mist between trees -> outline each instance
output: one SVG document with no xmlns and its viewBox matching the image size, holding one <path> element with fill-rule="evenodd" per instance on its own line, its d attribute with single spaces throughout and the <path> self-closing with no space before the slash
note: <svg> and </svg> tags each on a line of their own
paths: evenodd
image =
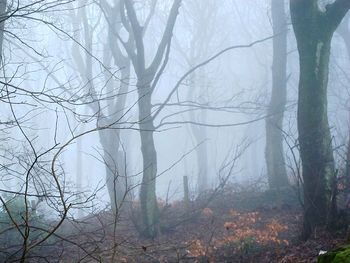
<svg viewBox="0 0 350 263">
<path fill-rule="evenodd" d="M 23 1 L 0 0 L 0 46 L 1 54 L 0 89 L 0 262 L 248 262 L 256 251 L 244 254 L 241 238 L 209 231 L 202 238 L 184 235 L 188 226 L 199 226 L 217 214 L 226 214 L 221 219 L 227 230 L 237 228 L 254 244 L 289 244 L 288 238 L 283 239 L 278 235 L 289 228 L 275 220 L 266 225 L 266 229 L 252 230 L 243 224 L 260 219 L 256 209 L 287 206 L 300 214 L 298 237 L 303 241 L 315 236 L 319 229 L 333 230 L 347 210 L 350 181 L 349 105 L 350 29 L 348 12 L 350 4 L 347 0 L 323 1 L 280 0 L 248 1 L 216 0 L 49 0 Z M 174 239 L 175 244 L 164 248 L 167 238 Z M 228 243 L 234 247 L 228 255 L 223 252 Z"/>
</svg>

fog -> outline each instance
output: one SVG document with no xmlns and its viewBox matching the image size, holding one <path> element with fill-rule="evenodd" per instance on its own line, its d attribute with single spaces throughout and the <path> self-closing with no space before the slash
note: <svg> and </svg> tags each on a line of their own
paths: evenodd
<svg viewBox="0 0 350 263">
<path fill-rule="evenodd" d="M 0 157 L 1 231 L 9 232 L 0 251 L 0 262 L 41 262 L 41 257 L 51 262 L 119 262 L 253 262 L 249 256 L 235 260 L 218 256 L 219 247 L 232 241 L 223 241 L 214 234 L 213 247 L 204 254 L 204 244 L 199 237 L 177 239 L 167 232 L 185 233 L 186 224 L 203 225 L 203 217 L 220 217 L 235 210 L 254 211 L 287 205 L 287 213 L 300 214 L 302 236 L 310 237 L 317 227 L 326 225 L 328 219 L 316 221 L 325 211 L 320 208 L 337 206 L 337 212 L 348 205 L 341 202 L 348 186 L 349 136 L 349 77 L 350 27 L 347 1 L 311 1 L 317 18 L 303 17 L 302 1 L 254 0 L 239 1 L 231 0 L 66 0 L 22 1 L 0 0 L 1 30 Z M 145 248 L 156 238 L 166 243 L 167 238 L 175 241 L 174 249 L 182 258 L 161 252 L 162 244 L 147 254 Z M 45 253 L 45 244 L 60 252 L 52 258 Z M 339 21 L 331 16 L 333 7 L 342 10 Z M 267 240 L 278 240 L 287 244 L 289 239 L 268 236 Z M 253 195 L 259 205 L 245 206 Z M 141 246 L 145 253 L 126 249 Z M 321 24 L 335 20 L 334 27 Z M 322 211 L 313 218 L 311 211 Z M 317 207 L 311 204 L 323 200 Z M 181 248 L 184 241 L 189 247 Z M 191 245 L 194 239 L 197 247 Z"/>
</svg>

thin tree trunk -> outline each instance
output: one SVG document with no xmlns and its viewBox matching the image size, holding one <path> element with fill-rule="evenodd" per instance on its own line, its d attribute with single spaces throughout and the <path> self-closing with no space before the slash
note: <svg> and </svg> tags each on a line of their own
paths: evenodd
<svg viewBox="0 0 350 263">
<path fill-rule="evenodd" d="M 199 193 L 202 193 L 209 189 L 208 174 L 208 155 L 207 153 L 208 149 L 207 144 L 205 141 L 204 143 L 203 142 L 206 138 L 205 130 L 203 130 L 203 134 L 199 135 L 197 138 L 197 143 L 202 143 L 203 143 L 202 145 L 196 149 L 198 168 L 198 173 L 199 171 L 198 180 L 198 187 Z"/>
<path fill-rule="evenodd" d="M 190 126 L 195 141 L 194 144 L 197 145 L 202 144 L 201 146 L 196 148 L 196 155 L 198 171 L 198 175 L 197 179 L 198 189 L 199 194 L 204 192 L 208 189 L 209 185 L 208 180 L 208 149 L 206 142 L 204 142 L 207 138 L 207 131 L 206 127 L 201 127 L 194 125 Z M 193 73 L 191 76 L 191 82 L 192 86 L 188 94 L 188 101 L 192 101 L 195 100 L 194 96 L 194 92 L 196 88 L 199 83 L 197 80 L 197 74 Z M 206 123 L 206 113 L 203 111 L 201 111 L 200 120 L 196 117 L 195 111 L 189 111 L 189 115 L 191 120 L 195 122 L 199 122 Z M 204 85 L 200 85 L 201 90 L 204 90 Z M 206 74 L 200 74 L 204 76 Z"/>
<path fill-rule="evenodd" d="M 137 86 L 138 87 L 139 101 L 139 110 L 141 149 L 143 160 L 143 175 L 140 193 L 141 209 L 145 236 L 152 237 L 156 236 L 158 231 L 157 227 L 158 215 L 158 209 L 156 195 L 157 158 L 157 154 L 154 141 L 154 129 L 153 119 L 151 113 L 152 106 L 151 103 L 151 88 L 148 81 L 146 84 L 139 82 Z"/>
<path fill-rule="evenodd" d="M 185 210 L 186 214 L 189 214 L 190 210 L 190 204 L 189 189 L 188 176 L 183 176 L 183 182 L 184 198 Z"/>
<path fill-rule="evenodd" d="M 83 26 L 84 45 L 89 52 L 84 52 L 84 57 L 80 54 L 79 45 L 73 44 L 72 54 L 80 74 L 81 78 L 86 84 L 86 89 L 89 94 L 96 102 L 89 104 L 92 110 L 97 116 L 96 127 L 102 127 L 112 125 L 111 129 L 103 130 L 99 130 L 99 136 L 100 142 L 103 148 L 103 156 L 105 164 L 106 174 L 106 183 L 112 210 L 115 214 L 119 211 L 121 205 L 129 199 L 128 190 L 128 180 L 126 172 L 125 155 L 124 151 L 120 151 L 120 130 L 117 122 L 124 114 L 127 92 L 129 87 L 130 69 L 130 59 L 122 54 L 116 35 L 121 29 L 119 3 L 116 3 L 114 7 L 110 7 L 103 2 L 106 13 L 111 20 L 108 30 L 108 44 L 105 45 L 103 52 L 103 63 L 109 69 L 113 59 L 117 68 L 120 69 L 120 85 L 117 86 L 115 79 L 108 71 L 105 71 L 105 78 L 107 87 L 108 101 L 106 112 L 103 111 L 94 86 L 93 75 L 93 59 L 91 55 L 93 53 L 92 46 L 92 42 L 94 30 L 89 23 L 85 7 L 79 8 L 76 15 L 72 6 L 71 10 L 73 19 L 74 38 L 78 40 L 81 38 L 80 33 L 80 22 Z M 82 3 L 78 0 L 78 7 Z"/>
<path fill-rule="evenodd" d="M 129 203 L 130 200 L 128 191 L 129 191 L 128 187 L 129 183 L 128 179 L 128 175 L 126 171 L 125 155 L 124 151 L 120 150 L 120 129 L 109 129 L 100 131 L 99 135 L 100 137 L 100 141 L 103 147 L 106 173 L 106 183 L 111 203 L 111 207 L 114 214 L 118 213 L 121 206 Z M 125 60 L 124 68 L 121 71 L 121 77 L 122 81 L 117 96 L 116 104 L 110 103 L 108 111 L 110 116 L 98 120 L 99 125 L 109 125 L 119 119 L 123 114 L 126 101 L 126 94 L 129 87 L 128 81 L 130 73 L 130 64 L 129 60 Z M 117 122 L 115 128 L 117 127 Z"/>
<path fill-rule="evenodd" d="M 4 35 L 5 23 L 6 19 L 5 16 L 6 14 L 7 0 L 0 0 L 0 22 L 1 20 L 0 27 L 0 64 L 4 63 L 3 62 L 3 43 Z"/>
<path fill-rule="evenodd" d="M 109 130 L 109 144 L 107 147 L 113 145 L 114 149 L 110 149 L 113 153 L 113 164 L 114 169 L 112 171 L 106 166 L 107 185 L 113 212 L 117 213 L 121 205 L 130 205 L 130 201 L 129 184 L 130 184 L 126 168 L 126 163 L 125 152 L 121 148 L 120 129 Z M 126 95 L 129 88 L 130 70 L 131 63 L 130 59 L 122 54 L 115 32 L 120 32 L 121 26 L 119 23 L 120 15 L 119 4 L 116 4 L 116 6 L 113 10 L 112 14 L 116 16 L 115 24 L 111 25 L 109 29 L 108 34 L 110 53 L 106 51 L 104 61 L 110 61 L 112 55 L 116 66 L 121 69 L 121 73 L 120 77 L 121 81 L 118 93 L 116 95 L 116 99 L 115 103 L 109 103 L 108 107 L 109 119 L 108 117 L 110 123 L 119 119 L 124 114 L 127 95 Z M 109 73 L 107 77 L 109 94 L 114 94 L 115 88 L 113 78 Z M 105 151 L 105 156 L 109 153 Z M 117 116 L 115 118 L 111 117 L 115 115 Z"/>
<path fill-rule="evenodd" d="M 125 175 L 125 164 L 121 163 L 120 157 L 118 161 L 119 155 L 124 155 L 118 149 L 118 141 L 116 136 L 118 136 L 115 132 L 111 131 L 102 131 L 107 133 L 99 136 L 102 144 L 104 152 L 104 157 L 106 173 L 106 182 L 109 195 L 111 203 L 111 207 L 114 214 L 118 214 L 120 207 L 127 201 L 127 175 Z"/>
<path fill-rule="evenodd" d="M 81 195 L 82 189 L 82 181 L 83 173 L 82 166 L 83 168 L 82 155 L 82 137 L 79 137 L 77 140 L 77 151 L 76 174 L 76 185 L 79 196 L 78 195 L 79 202 L 82 202 L 82 193 Z M 83 217 L 83 211 L 84 210 L 80 209 L 78 211 L 78 217 L 81 218 Z M 80 133 L 82 132 L 80 129 Z"/>
<path fill-rule="evenodd" d="M 287 62 L 287 27 L 285 9 L 285 2 L 282 0 L 272 0 L 271 3 L 273 30 L 274 35 L 276 35 L 273 40 L 273 53 L 272 76 L 272 91 L 271 98 L 268 110 L 268 117 L 266 120 L 266 142 L 265 155 L 267 168 L 269 188 L 272 189 L 277 189 L 283 187 L 287 187 L 289 183 L 285 166 L 283 143 L 283 120 L 286 102 L 287 88 L 287 72 L 286 68 Z"/>
</svg>

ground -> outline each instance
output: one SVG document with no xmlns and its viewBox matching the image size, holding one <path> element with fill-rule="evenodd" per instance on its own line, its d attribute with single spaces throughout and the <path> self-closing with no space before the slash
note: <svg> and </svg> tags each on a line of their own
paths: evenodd
<svg viewBox="0 0 350 263">
<path fill-rule="evenodd" d="M 160 230 L 161 234 L 154 240 L 142 238 L 138 233 L 134 225 L 139 220 L 137 203 L 133 204 L 133 220 L 121 217 L 116 220 L 109 211 L 100 212 L 85 218 L 83 223 L 70 222 L 64 225 L 57 235 L 69 240 L 74 240 L 74 243 L 56 241 L 56 251 L 61 250 L 60 256 L 64 262 L 75 262 L 80 257 L 85 259 L 80 262 L 282 262 L 286 263 L 305 262 L 316 262 L 319 251 L 328 251 L 340 245 L 346 244 L 346 229 L 331 234 L 321 229 L 306 242 L 299 240 L 302 222 L 302 211 L 300 206 L 294 203 L 278 202 L 270 202 L 270 199 L 278 200 L 270 193 L 229 193 L 225 192 L 206 202 L 205 196 L 190 203 L 191 212 L 186 212 L 185 206 L 183 202 L 168 204 L 159 200 L 161 217 Z"/>
<path fill-rule="evenodd" d="M 79 221 L 72 220 L 64 223 L 53 239 L 36 251 L 31 252 L 35 262 L 60 262 L 64 263 L 77 262 L 202 262 L 279 262 L 287 263 L 304 262 L 316 262 L 318 254 L 322 251 L 329 251 L 341 245 L 347 244 L 346 229 L 331 233 L 321 229 L 317 230 L 311 238 L 305 242 L 300 240 L 302 220 L 302 212 L 297 196 L 292 193 L 285 193 L 250 191 L 234 191 L 228 190 L 221 192 L 209 192 L 186 205 L 181 201 L 169 204 L 159 199 L 160 220 L 159 235 L 154 240 L 143 238 L 134 226 L 140 223 L 139 204 L 135 202 L 116 218 L 109 210 L 100 211 L 90 215 Z"/>
</svg>

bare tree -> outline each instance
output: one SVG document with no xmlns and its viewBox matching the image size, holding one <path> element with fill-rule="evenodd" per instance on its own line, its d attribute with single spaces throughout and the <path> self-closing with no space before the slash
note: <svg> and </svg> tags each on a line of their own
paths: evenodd
<svg viewBox="0 0 350 263">
<path fill-rule="evenodd" d="M 125 29 L 126 29 L 132 42 L 123 42 L 124 47 L 132 63 L 137 79 L 136 87 L 138 92 L 139 121 L 141 145 L 141 149 L 143 160 L 143 175 L 140 193 L 140 197 L 144 232 L 146 236 L 154 237 L 157 233 L 158 229 L 158 211 L 156 195 L 157 159 L 157 154 L 154 141 L 154 133 L 155 129 L 153 121 L 152 110 L 152 95 L 159 79 L 168 61 L 173 31 L 180 6 L 182 0 L 175 0 L 170 11 L 164 32 L 153 60 L 148 64 L 146 61 L 146 55 L 144 39 L 145 26 L 141 25 L 138 19 L 134 1 L 130 0 L 125 0 L 120 2 L 122 6 L 121 20 Z M 153 7 L 148 17 L 152 17 Z M 145 24 L 150 20 L 147 17 Z"/>
<path fill-rule="evenodd" d="M 85 134 L 75 134 L 71 129 L 71 138 L 66 142 L 61 141 L 60 135 L 65 125 L 69 127 L 69 121 L 65 124 L 61 117 L 69 119 L 69 114 L 80 116 L 73 110 L 80 104 L 75 97 L 67 93 L 63 93 L 56 85 L 48 81 L 54 70 L 46 72 L 48 67 L 42 67 L 40 60 L 45 56 L 36 49 L 29 40 L 21 37 L 19 33 L 29 33 L 32 25 L 53 28 L 59 33 L 60 29 L 53 23 L 47 19 L 50 15 L 69 7 L 69 1 L 13 1 L 8 4 L 6 14 L 2 13 L 1 20 L 2 30 L 1 35 L 6 47 L 16 47 L 16 53 L 26 58 L 18 63 L 12 57 L 12 50 L 8 48 L 2 57 L 2 73 L 0 79 L 1 88 L 0 93 L 0 102 L 3 116 L 8 115 L 8 121 L 0 123 L 1 146 L 0 151 L 0 169 L 1 185 L 0 189 L 1 221 L 0 240 L 1 238 L 0 258 L 1 262 L 22 262 L 46 260 L 50 257 L 54 257 L 47 245 L 58 240 L 65 240 L 71 244 L 77 244 L 70 240 L 58 236 L 58 232 L 67 220 L 71 219 L 74 209 L 81 208 L 93 200 L 96 192 L 82 200 L 79 193 L 70 187 L 60 157 L 63 151 L 77 139 Z M 42 125 L 51 125 L 43 122 L 47 114 L 51 117 L 53 128 L 42 137 Z M 44 207 L 46 214 L 52 217 L 41 220 L 37 213 L 38 206 Z M 30 84 L 30 78 L 36 78 L 36 84 L 33 89 Z M 7 187 L 6 181 L 13 183 L 11 187 Z M 40 66 L 33 71 L 32 65 Z M 44 76 L 45 81 L 41 82 L 40 76 Z M 28 52 L 34 54 L 26 56 Z M 15 23 L 16 27 L 10 28 Z M 5 31 L 6 37 L 2 37 Z"/>
<path fill-rule="evenodd" d="M 83 2 L 78 2 L 77 9 L 71 8 L 70 12 L 73 20 L 73 24 L 74 38 L 75 42 L 72 47 L 72 56 L 84 87 L 86 91 L 93 99 L 93 103 L 87 104 L 96 118 L 96 127 L 102 127 L 108 125 L 114 124 L 113 128 L 106 130 L 99 130 L 99 136 L 102 147 L 106 173 L 106 183 L 111 203 L 112 210 L 117 213 L 121 206 L 128 197 L 129 187 L 125 164 L 125 152 L 122 148 L 121 141 L 121 134 L 117 122 L 123 118 L 125 111 L 125 104 L 129 85 L 130 65 L 130 61 L 128 57 L 123 55 L 117 36 L 122 28 L 122 24 L 116 21 L 120 21 L 120 4 L 118 3 L 112 7 L 105 1 L 101 1 L 100 6 L 108 25 L 106 42 L 103 48 L 103 64 L 106 68 L 104 71 L 106 91 L 101 99 L 102 93 L 98 90 L 98 86 L 94 84 L 93 42 L 93 37 L 95 36 L 99 21 L 92 25 L 89 20 L 87 12 L 88 6 L 84 5 Z M 117 69 L 113 69 L 111 65 L 112 59 Z M 107 103 L 105 108 L 103 102 Z M 82 49 L 80 45 L 84 45 Z"/>
</svg>

